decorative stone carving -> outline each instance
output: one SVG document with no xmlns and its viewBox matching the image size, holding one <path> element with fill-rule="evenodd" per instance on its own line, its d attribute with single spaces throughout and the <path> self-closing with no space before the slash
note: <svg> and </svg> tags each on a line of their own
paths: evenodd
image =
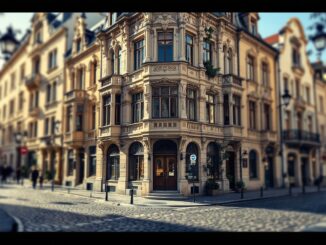
<svg viewBox="0 0 326 245">
<path fill-rule="evenodd" d="M 153 67 L 153 72 L 157 72 L 162 71 L 164 72 L 169 71 L 175 71 L 177 70 L 177 66 L 175 65 L 158 65 Z"/>
<path fill-rule="evenodd" d="M 159 24 L 161 25 L 163 30 L 166 31 L 166 28 L 167 30 L 169 24 L 176 24 L 176 20 L 169 14 L 162 14 L 158 15 L 154 22 L 154 24 Z"/>
</svg>

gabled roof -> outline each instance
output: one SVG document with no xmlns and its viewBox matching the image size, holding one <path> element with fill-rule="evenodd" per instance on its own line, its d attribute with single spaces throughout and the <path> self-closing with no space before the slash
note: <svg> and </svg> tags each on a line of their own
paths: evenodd
<svg viewBox="0 0 326 245">
<path fill-rule="evenodd" d="M 271 45 L 272 45 L 279 42 L 279 34 L 274 34 L 270 36 L 269 36 L 264 39 L 265 41 L 266 42 L 270 44 Z"/>
</svg>

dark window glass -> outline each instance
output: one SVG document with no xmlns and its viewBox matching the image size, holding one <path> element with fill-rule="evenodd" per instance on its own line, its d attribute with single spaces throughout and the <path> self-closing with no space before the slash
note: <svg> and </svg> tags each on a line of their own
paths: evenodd
<svg viewBox="0 0 326 245">
<path fill-rule="evenodd" d="M 193 62 L 193 37 L 191 35 L 187 34 L 186 35 L 186 59 L 192 66 Z"/>
<path fill-rule="evenodd" d="M 45 121 L 45 130 L 44 135 L 48 135 L 49 133 L 49 118 L 46 118 Z"/>
<path fill-rule="evenodd" d="M 215 123 L 215 110 L 214 95 L 208 94 L 206 94 L 206 121 L 209 123 L 213 123 L 211 124 Z"/>
<path fill-rule="evenodd" d="M 52 89 L 52 101 L 56 101 L 56 94 L 57 90 L 56 92 L 57 88 L 57 82 L 55 81 L 52 86 L 53 86 Z"/>
<path fill-rule="evenodd" d="M 256 129 L 256 103 L 252 101 L 249 101 L 249 111 L 250 125 L 249 125 L 251 129 Z"/>
<path fill-rule="evenodd" d="M 215 172 L 209 172 L 209 169 L 207 175 L 215 178 L 216 179 L 220 179 L 220 168 L 219 164 L 220 152 L 219 146 L 215 143 L 212 142 L 208 144 L 207 149 L 207 165 L 211 166 L 214 170 L 213 171 Z"/>
<path fill-rule="evenodd" d="M 254 73 L 254 58 L 252 56 L 248 56 L 247 59 L 247 79 L 252 80 L 250 81 L 254 81 L 255 80 Z"/>
<path fill-rule="evenodd" d="M 133 123 L 140 122 L 143 118 L 144 103 L 143 98 L 143 93 L 132 94 L 132 121 Z"/>
<path fill-rule="evenodd" d="M 270 105 L 266 104 L 264 104 L 264 114 L 265 128 L 263 129 L 268 130 L 270 130 L 271 129 L 270 124 Z"/>
<path fill-rule="evenodd" d="M 72 119 L 72 106 L 68 106 L 67 109 L 67 115 L 66 113 L 67 117 L 66 128 L 66 132 L 70 132 L 72 128 L 71 129 Z"/>
<path fill-rule="evenodd" d="M 203 63 L 208 62 L 212 62 L 211 44 L 209 41 L 204 41 L 203 44 Z"/>
<path fill-rule="evenodd" d="M 92 129 L 95 129 L 96 125 L 96 107 L 94 104 L 92 107 Z"/>
<path fill-rule="evenodd" d="M 47 86 L 47 90 L 45 91 L 47 91 L 46 96 L 46 100 L 48 104 L 51 100 L 51 86 L 49 83 Z"/>
<path fill-rule="evenodd" d="M 262 66 L 262 82 L 264 86 L 268 86 L 269 85 L 268 76 L 268 65 L 265 63 L 263 63 Z"/>
<path fill-rule="evenodd" d="M 153 105 L 153 113 L 152 111 L 153 118 L 173 118 L 177 117 L 178 113 L 178 99 L 177 86 L 162 86 L 160 87 L 153 87 L 153 93 L 152 97 Z"/>
<path fill-rule="evenodd" d="M 196 97 L 196 90 L 194 89 L 189 89 L 188 87 L 187 92 L 187 116 L 189 120 L 196 120 L 196 102 L 197 98 Z"/>
<path fill-rule="evenodd" d="M 257 153 L 253 150 L 251 150 L 249 154 L 249 165 L 250 179 L 256 178 L 258 177 L 257 174 Z"/>
<path fill-rule="evenodd" d="M 72 176 L 73 175 L 74 165 L 74 159 L 73 150 L 68 150 L 67 156 L 68 155 L 67 159 L 68 163 L 67 165 L 68 167 L 67 174 L 68 176 Z"/>
<path fill-rule="evenodd" d="M 79 131 L 83 131 L 83 121 L 84 109 L 84 105 L 77 105 L 76 123 L 76 130 Z"/>
<path fill-rule="evenodd" d="M 115 145 L 111 145 L 108 150 L 107 153 L 107 180 L 115 180 L 119 179 L 120 171 L 120 155 L 118 147 Z"/>
<path fill-rule="evenodd" d="M 110 125 L 110 115 L 111 99 L 111 95 L 108 95 L 103 97 L 103 119 L 102 124 L 103 126 Z"/>
<path fill-rule="evenodd" d="M 143 62 L 144 58 L 144 50 L 145 52 L 144 45 L 144 41 L 143 39 L 134 43 L 134 70 L 140 69 L 141 66 Z"/>
<path fill-rule="evenodd" d="M 234 102 L 233 105 L 233 123 L 234 125 L 241 126 L 241 97 L 236 95 L 233 95 Z"/>
<path fill-rule="evenodd" d="M 173 61 L 173 32 L 158 32 L 158 61 L 161 62 L 169 62 Z"/>
<path fill-rule="evenodd" d="M 144 153 L 142 144 L 138 142 L 136 142 L 132 144 L 129 149 L 129 179 L 130 181 L 137 180 L 142 180 L 144 177 Z"/>
<path fill-rule="evenodd" d="M 115 97 L 116 101 L 115 102 L 115 123 L 116 125 L 120 125 L 121 109 L 121 96 L 120 94 L 116 94 Z"/>
<path fill-rule="evenodd" d="M 230 109 L 229 101 L 229 97 L 227 93 L 226 95 L 225 93 L 223 102 L 224 118 L 224 125 L 229 125 L 230 123 L 230 118 L 229 107 Z"/>
<path fill-rule="evenodd" d="M 198 180 L 198 172 L 199 168 L 198 164 L 199 160 L 198 149 L 195 143 L 189 143 L 186 150 L 186 176 L 189 180 L 190 179 Z M 195 165 L 191 165 L 190 162 L 190 155 L 193 155 L 191 154 L 195 154 L 197 157 Z"/>
<path fill-rule="evenodd" d="M 119 48 L 118 53 L 118 61 L 117 59 L 118 63 L 117 65 L 118 69 L 117 74 L 121 74 L 122 70 L 122 52 L 121 48 Z"/>
<path fill-rule="evenodd" d="M 90 146 L 89 149 L 89 176 L 93 176 L 96 175 L 96 146 Z"/>
</svg>

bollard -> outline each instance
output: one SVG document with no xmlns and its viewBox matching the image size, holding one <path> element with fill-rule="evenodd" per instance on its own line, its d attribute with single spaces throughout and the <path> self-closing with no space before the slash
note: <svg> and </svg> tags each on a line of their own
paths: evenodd
<svg viewBox="0 0 326 245">
<path fill-rule="evenodd" d="M 261 187 L 260 190 L 260 197 L 263 197 L 263 187 Z"/>
<path fill-rule="evenodd" d="M 241 188 L 241 199 L 243 199 L 243 196 L 244 192 L 243 194 L 244 190 L 245 189 Z"/>
<path fill-rule="evenodd" d="M 108 185 L 105 185 L 105 192 L 106 192 L 105 196 L 105 200 L 108 201 Z"/>
<path fill-rule="evenodd" d="M 289 188 L 289 195 L 292 196 L 292 185 L 290 183 Z"/>
<path fill-rule="evenodd" d="M 133 197 L 134 193 L 133 186 L 131 188 L 131 195 L 130 204 L 134 205 L 133 204 Z"/>
</svg>

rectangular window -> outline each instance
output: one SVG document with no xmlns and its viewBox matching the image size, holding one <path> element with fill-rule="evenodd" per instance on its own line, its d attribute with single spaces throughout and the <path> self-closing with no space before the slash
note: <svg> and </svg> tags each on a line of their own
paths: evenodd
<svg viewBox="0 0 326 245">
<path fill-rule="evenodd" d="M 320 112 L 322 112 L 323 114 L 324 110 L 324 106 L 323 97 L 321 96 L 319 96 L 320 107 L 319 108 Z"/>
<path fill-rule="evenodd" d="M 23 110 L 24 98 L 24 92 L 20 92 L 19 95 L 19 110 L 22 111 Z"/>
<path fill-rule="evenodd" d="M 228 94 L 224 94 L 223 101 L 224 123 L 224 125 L 229 125 L 230 123 L 230 115 L 229 110 L 230 112 L 229 108 L 230 108 L 229 102 L 229 98 Z"/>
<path fill-rule="evenodd" d="M 309 105 L 310 103 L 310 88 L 308 87 L 306 87 L 306 100 Z"/>
<path fill-rule="evenodd" d="M 51 99 L 51 85 L 49 84 L 47 84 L 46 95 L 46 102 L 49 103 L 50 103 Z"/>
<path fill-rule="evenodd" d="M 241 97 L 236 95 L 233 95 L 234 102 L 233 105 L 233 125 L 241 126 Z"/>
<path fill-rule="evenodd" d="M 71 150 L 68 150 L 67 155 L 68 155 L 67 160 L 68 162 L 67 167 L 68 165 L 67 174 L 68 176 L 72 176 L 73 175 L 74 165 L 74 156 L 72 148 Z"/>
<path fill-rule="evenodd" d="M 15 86 L 15 73 L 12 73 L 11 76 L 11 90 L 14 90 Z"/>
<path fill-rule="evenodd" d="M 14 109 L 15 105 L 14 100 L 13 98 L 10 102 L 10 107 L 9 112 L 11 116 L 14 114 Z"/>
<path fill-rule="evenodd" d="M 300 54 L 298 49 L 296 48 L 292 48 L 292 60 L 293 66 L 300 67 L 301 65 Z"/>
<path fill-rule="evenodd" d="M 269 81 L 267 80 L 269 80 L 268 75 L 268 65 L 265 63 L 263 63 L 262 66 L 262 82 L 264 86 L 268 86 L 269 85 Z"/>
<path fill-rule="evenodd" d="M 193 64 L 193 36 L 192 36 L 188 34 L 186 34 L 186 59 L 192 66 Z"/>
<path fill-rule="evenodd" d="M 270 113 L 271 115 L 270 106 L 269 104 L 264 104 L 264 121 L 265 125 L 264 130 L 271 130 Z"/>
<path fill-rule="evenodd" d="M 290 111 L 286 111 L 286 119 L 284 120 L 286 120 L 285 124 L 286 130 L 292 129 L 291 128 L 291 112 Z"/>
<path fill-rule="evenodd" d="M 132 95 L 132 121 L 133 123 L 140 122 L 143 118 L 144 103 L 143 98 L 143 93 L 141 92 L 142 93 L 137 93 Z"/>
<path fill-rule="evenodd" d="M 84 106 L 83 104 L 79 104 L 80 105 L 77 105 L 76 121 L 76 131 L 83 131 L 83 118 L 84 110 Z"/>
<path fill-rule="evenodd" d="M 45 128 L 44 134 L 45 136 L 49 135 L 49 118 L 46 118 L 44 124 L 45 122 L 44 130 Z"/>
<path fill-rule="evenodd" d="M 38 134 L 38 127 L 37 126 L 38 122 L 36 122 L 38 121 L 34 122 L 34 137 L 36 138 Z"/>
<path fill-rule="evenodd" d="M 116 94 L 115 97 L 115 125 L 120 125 L 121 117 L 121 96 L 120 94 Z"/>
<path fill-rule="evenodd" d="M 25 64 L 22 64 L 20 68 L 20 83 L 24 83 L 23 82 L 25 78 Z"/>
<path fill-rule="evenodd" d="M 158 32 L 158 61 L 161 62 L 172 62 L 173 60 L 173 32 Z"/>
<path fill-rule="evenodd" d="M 251 129 L 256 129 L 256 103 L 253 101 L 249 101 L 249 112 L 250 126 L 249 124 L 250 128 Z"/>
<path fill-rule="evenodd" d="M 66 118 L 67 116 L 66 127 L 66 132 L 71 132 L 72 128 L 72 107 L 71 105 L 67 107 L 67 111 Z"/>
<path fill-rule="evenodd" d="M 247 79 L 253 81 L 255 80 L 254 75 L 254 58 L 252 56 L 248 56 L 247 59 Z"/>
<path fill-rule="evenodd" d="M 57 88 L 57 82 L 55 82 L 57 81 L 53 82 L 52 87 L 52 100 L 53 102 L 56 101 L 56 96 L 57 90 L 56 92 Z"/>
<path fill-rule="evenodd" d="M 82 68 L 78 70 L 79 87 L 79 89 L 84 89 L 84 69 Z"/>
<path fill-rule="evenodd" d="M 214 95 L 208 94 L 206 94 L 206 122 L 214 124 L 215 122 L 215 110 Z"/>
<path fill-rule="evenodd" d="M 110 115 L 111 99 L 111 95 L 108 95 L 103 97 L 103 113 L 102 126 L 105 126 L 110 125 Z"/>
<path fill-rule="evenodd" d="M 89 176 L 93 176 L 96 175 L 96 146 L 90 146 L 89 149 L 89 156 L 90 154 L 89 163 Z"/>
<path fill-rule="evenodd" d="M 195 121 L 196 119 L 196 91 L 197 90 L 188 88 L 187 91 L 187 98 L 186 96 L 187 104 L 187 116 L 189 120 L 191 120 Z"/>
<path fill-rule="evenodd" d="M 289 83 L 288 78 L 284 78 L 284 91 L 289 91 Z"/>
<path fill-rule="evenodd" d="M 96 105 L 93 105 L 92 108 L 92 129 L 95 129 L 96 125 Z"/>
<path fill-rule="evenodd" d="M 79 53 L 81 49 L 81 39 L 78 39 L 76 42 L 76 47 L 77 53 Z"/>
<path fill-rule="evenodd" d="M 313 132 L 312 117 L 310 116 L 308 116 L 308 129 L 311 134 Z"/>
<path fill-rule="evenodd" d="M 178 106 L 177 108 L 178 100 L 178 90 L 177 92 L 178 87 L 176 86 L 162 86 L 160 87 L 153 87 L 153 93 L 152 97 L 153 105 L 153 110 L 152 112 L 153 118 L 176 118 L 177 116 Z"/>
<path fill-rule="evenodd" d="M 51 117 L 51 134 L 54 135 L 55 135 L 56 131 L 55 133 L 56 130 L 55 117 Z"/>
<path fill-rule="evenodd" d="M 143 62 L 144 58 L 144 50 L 145 52 L 144 45 L 144 39 L 141 40 L 134 43 L 134 70 L 139 70 Z"/>
<path fill-rule="evenodd" d="M 208 62 L 212 62 L 211 44 L 209 41 L 204 41 L 203 44 L 203 63 Z"/>
<path fill-rule="evenodd" d="M 296 82 L 296 97 L 299 98 L 300 96 L 300 81 L 298 80 L 294 81 Z"/>
</svg>

